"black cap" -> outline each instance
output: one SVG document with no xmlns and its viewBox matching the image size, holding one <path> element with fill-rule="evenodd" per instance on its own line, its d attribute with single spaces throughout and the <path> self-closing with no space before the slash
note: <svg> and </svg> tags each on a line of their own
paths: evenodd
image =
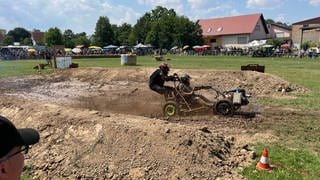
<svg viewBox="0 0 320 180">
<path fill-rule="evenodd" d="M 6 118 L 0 115 L 0 158 L 1 158 L 8 154 L 14 147 L 19 146 L 23 146 L 32 145 L 38 142 L 40 138 L 39 134 L 35 129 L 27 128 L 18 129 Z"/>
</svg>

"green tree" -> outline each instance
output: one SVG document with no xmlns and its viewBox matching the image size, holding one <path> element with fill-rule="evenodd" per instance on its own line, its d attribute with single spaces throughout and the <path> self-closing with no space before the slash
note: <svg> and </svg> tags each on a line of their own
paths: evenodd
<svg viewBox="0 0 320 180">
<path fill-rule="evenodd" d="M 128 40 L 130 46 L 132 46 L 136 44 L 138 38 L 137 37 L 137 33 L 135 29 L 132 29 L 129 35 Z"/>
<path fill-rule="evenodd" d="M 89 46 L 91 42 L 90 41 L 87 37 L 85 32 L 80 33 L 76 34 L 75 35 L 75 36 L 72 41 L 73 41 L 73 44 L 76 45 L 83 45 L 88 47 Z"/>
<path fill-rule="evenodd" d="M 200 25 L 196 22 L 191 22 L 188 18 L 181 16 L 177 16 L 173 9 L 168 10 L 168 9 L 158 6 L 150 13 L 146 13 L 145 17 L 140 18 L 143 19 L 150 19 L 151 28 L 147 32 L 145 36 L 145 43 L 150 43 L 161 50 L 163 48 L 170 49 L 171 47 L 176 45 L 181 47 L 181 46 L 186 44 L 190 45 L 203 44 L 202 31 Z M 138 28 L 134 28 L 135 32 L 140 30 Z M 135 34 L 140 34 L 139 32 Z"/>
<path fill-rule="evenodd" d="M 310 42 L 303 42 L 301 46 L 302 49 L 306 51 L 310 46 Z"/>
<path fill-rule="evenodd" d="M 272 39 L 268 39 L 266 43 L 267 44 L 273 45 L 275 47 L 280 47 L 282 43 L 283 44 L 287 42 L 287 39 L 285 38 L 274 38 Z"/>
<path fill-rule="evenodd" d="M 65 29 L 63 36 L 64 44 L 66 48 L 73 48 L 75 45 L 73 40 L 75 37 L 75 36 L 72 30 L 68 29 L 66 31 Z"/>
<path fill-rule="evenodd" d="M 104 16 L 100 16 L 102 17 L 99 17 L 98 21 L 97 21 L 94 35 L 94 39 L 93 41 L 94 45 L 101 46 L 101 47 L 108 44 L 112 44 L 113 43 L 115 38 L 114 37 L 114 33 L 111 25 L 108 18 Z"/>
<path fill-rule="evenodd" d="M 25 38 L 22 42 L 23 45 L 27 45 L 32 46 L 33 44 L 32 39 L 30 38 Z"/>
<path fill-rule="evenodd" d="M 195 22 L 189 21 L 188 26 L 186 26 L 185 31 L 188 32 L 186 44 L 195 45 L 199 45 L 203 44 L 204 40 L 203 39 L 201 26 L 199 25 L 199 21 Z"/>
<path fill-rule="evenodd" d="M 268 24 L 278 24 L 288 28 L 291 28 L 293 26 L 286 23 L 279 21 L 277 21 L 277 22 L 272 19 L 267 19 L 264 21 Z"/>
<path fill-rule="evenodd" d="M 23 28 L 18 27 L 13 30 L 10 30 L 7 35 L 12 36 L 14 38 L 14 42 L 18 42 L 22 43 L 25 38 L 31 38 L 31 34 L 30 32 Z"/>
<path fill-rule="evenodd" d="M 157 48 L 160 48 L 160 53 L 162 48 L 169 48 L 171 45 L 174 38 L 174 26 L 176 15 L 175 11 L 172 9 L 169 10 L 163 7 L 159 6 L 157 6 L 153 11 L 152 9 L 151 13 L 146 13 L 144 18 L 140 18 L 143 20 L 148 20 L 150 21 L 146 22 L 146 27 L 148 27 L 148 29 L 144 28 L 143 33 L 139 33 L 142 37 L 140 38 L 145 40 L 141 42 L 151 44 Z"/>
<path fill-rule="evenodd" d="M 50 47 L 54 45 L 63 45 L 63 37 L 61 33 L 60 28 L 59 30 L 56 26 L 55 28 L 50 28 L 46 33 L 45 31 L 44 38 L 46 45 Z"/>
<path fill-rule="evenodd" d="M 124 23 L 120 26 L 112 25 L 112 28 L 114 32 L 115 39 L 114 44 L 119 45 L 128 45 L 129 43 L 129 36 L 131 32 L 132 28 L 132 26 L 130 24 Z"/>
<path fill-rule="evenodd" d="M 268 24 L 272 24 L 276 22 L 272 19 L 267 19 L 264 21 Z"/>
<path fill-rule="evenodd" d="M 176 21 L 175 32 L 175 37 L 176 37 L 173 42 L 173 46 L 176 46 L 181 47 L 185 45 L 191 45 L 192 37 L 189 36 L 189 31 L 187 30 L 191 25 L 191 23 L 188 18 L 181 16 L 182 17 L 177 17 Z"/>
<path fill-rule="evenodd" d="M 14 41 L 14 37 L 13 37 L 9 35 L 5 35 L 4 39 L 3 40 L 3 44 L 6 45 L 13 45 Z"/>
<path fill-rule="evenodd" d="M 159 43 L 158 45 L 160 35 L 159 34 L 160 24 L 158 23 L 154 23 L 151 29 L 148 33 L 146 39 L 146 43 L 147 43 L 151 44 L 155 46 L 156 44 L 158 47 Z"/>
<path fill-rule="evenodd" d="M 144 43 L 144 41 L 148 33 L 151 29 L 152 25 L 151 14 L 149 13 L 145 13 L 145 15 L 138 19 L 136 24 L 134 26 L 131 32 L 130 31 L 129 39 L 129 43 L 130 45 L 134 45 L 138 43 Z"/>
<path fill-rule="evenodd" d="M 38 46 L 45 46 L 45 43 L 43 38 L 42 40 L 36 43 Z"/>
</svg>

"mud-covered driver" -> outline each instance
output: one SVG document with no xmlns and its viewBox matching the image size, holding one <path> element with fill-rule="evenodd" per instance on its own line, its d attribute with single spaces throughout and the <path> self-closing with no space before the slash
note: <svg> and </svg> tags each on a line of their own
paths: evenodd
<svg viewBox="0 0 320 180">
<path fill-rule="evenodd" d="M 169 66 L 167 63 L 163 63 L 159 65 L 159 68 L 152 73 L 149 80 L 149 85 L 150 89 L 160 94 L 162 94 L 165 96 L 166 100 L 170 95 L 173 89 L 172 87 L 168 86 L 164 86 L 165 81 L 170 81 L 174 80 L 174 76 L 168 76 L 168 74 L 170 70 Z"/>
</svg>

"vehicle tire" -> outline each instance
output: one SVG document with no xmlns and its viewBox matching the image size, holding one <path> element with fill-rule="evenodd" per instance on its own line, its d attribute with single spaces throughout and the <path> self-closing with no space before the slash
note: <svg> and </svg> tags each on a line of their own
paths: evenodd
<svg viewBox="0 0 320 180">
<path fill-rule="evenodd" d="M 177 116 L 179 113 L 179 108 L 178 104 L 174 101 L 167 101 L 163 107 L 164 116 L 169 118 L 172 117 Z"/>
<path fill-rule="evenodd" d="M 227 116 L 233 116 L 235 109 L 234 111 L 234 107 L 233 104 L 229 101 L 225 100 L 221 100 L 217 102 L 215 108 L 215 112 L 220 115 Z"/>
</svg>

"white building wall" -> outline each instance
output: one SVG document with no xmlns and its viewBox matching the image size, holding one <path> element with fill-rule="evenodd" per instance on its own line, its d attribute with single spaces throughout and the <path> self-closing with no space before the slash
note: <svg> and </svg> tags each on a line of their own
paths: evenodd
<svg viewBox="0 0 320 180">
<path fill-rule="evenodd" d="M 241 48 L 245 47 L 245 46 L 249 41 L 249 35 L 231 35 L 229 36 L 223 36 L 222 39 L 222 46 L 225 47 L 232 47 Z M 239 42 L 240 38 L 242 41 L 243 42 Z M 246 41 L 243 41 L 244 40 Z"/>
</svg>

